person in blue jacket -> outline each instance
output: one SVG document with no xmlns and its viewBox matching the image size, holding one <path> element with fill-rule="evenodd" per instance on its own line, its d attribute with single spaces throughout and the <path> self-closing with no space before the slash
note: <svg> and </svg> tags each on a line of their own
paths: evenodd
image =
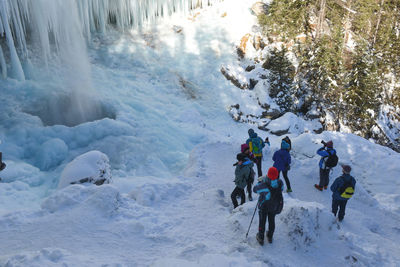
<svg viewBox="0 0 400 267">
<path fill-rule="evenodd" d="M 268 229 L 267 236 L 269 243 L 272 243 L 273 234 L 275 229 L 275 218 L 276 214 L 272 211 L 268 209 L 268 202 L 271 198 L 271 193 L 267 186 L 269 185 L 273 188 L 281 188 L 283 191 L 283 182 L 279 178 L 279 172 L 275 167 L 271 167 L 268 171 L 267 176 L 262 176 L 258 178 L 259 181 L 257 185 L 253 187 L 253 192 L 259 194 L 258 206 L 259 210 L 259 228 L 257 233 L 256 238 L 261 245 L 265 244 L 264 243 L 264 234 L 265 230 L 266 220 L 268 217 Z"/>
<path fill-rule="evenodd" d="M 272 158 L 274 162 L 273 167 L 274 167 L 279 171 L 279 175 L 282 172 L 286 185 L 287 189 L 287 192 L 292 192 L 292 191 L 289 179 L 287 173 L 288 175 L 288 171 L 290 168 L 291 160 L 291 156 L 289 152 L 290 146 L 285 140 L 282 140 L 281 145 L 281 149 L 275 152 Z"/>
<path fill-rule="evenodd" d="M 250 152 L 254 155 L 256 162 L 257 167 L 258 177 L 262 176 L 262 157 L 263 155 L 262 150 L 265 146 L 265 143 L 269 144 L 268 138 L 266 138 L 266 142 L 265 142 L 255 133 L 253 129 L 249 129 L 248 131 L 249 137 L 246 141 L 246 143 L 249 147 L 250 148 Z"/>
<path fill-rule="evenodd" d="M 343 174 L 339 177 L 335 179 L 334 183 L 332 184 L 330 188 L 333 193 L 332 196 L 332 212 L 335 218 L 339 208 L 338 218 L 339 222 L 343 220 L 345 215 L 345 210 L 347 202 L 352 196 L 354 191 L 356 182 L 355 178 L 350 175 L 351 169 L 350 165 L 343 165 L 342 170 Z"/>
<path fill-rule="evenodd" d="M 332 140 L 327 142 L 323 142 L 324 146 L 320 148 L 317 150 L 317 154 L 321 156 L 321 158 L 319 162 L 320 174 L 320 179 L 319 184 L 314 185 L 319 191 L 323 191 L 323 189 L 327 189 L 327 188 L 329 184 L 329 175 L 331 168 L 327 167 L 325 163 L 330 154 L 331 155 L 336 154 L 336 150 L 334 149 L 333 148 L 333 144 Z"/>
</svg>

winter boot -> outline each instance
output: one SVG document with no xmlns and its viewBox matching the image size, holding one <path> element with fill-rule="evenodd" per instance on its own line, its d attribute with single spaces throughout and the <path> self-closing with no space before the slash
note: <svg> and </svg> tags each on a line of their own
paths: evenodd
<svg viewBox="0 0 400 267">
<path fill-rule="evenodd" d="M 267 231 L 267 234 L 266 235 L 269 243 L 272 243 L 272 235 L 271 237 Z"/>
<path fill-rule="evenodd" d="M 256 238 L 259 243 L 259 244 L 263 246 L 264 244 L 263 234 L 259 232 L 258 234 L 257 232 Z"/>
<path fill-rule="evenodd" d="M 315 184 L 314 187 L 320 191 L 323 191 L 323 187 L 321 187 L 317 184 Z"/>
</svg>

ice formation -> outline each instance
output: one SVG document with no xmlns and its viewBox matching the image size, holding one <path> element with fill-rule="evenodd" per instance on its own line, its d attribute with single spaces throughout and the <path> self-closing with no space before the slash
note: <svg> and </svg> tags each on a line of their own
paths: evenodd
<svg viewBox="0 0 400 267">
<path fill-rule="evenodd" d="M 146 22 L 153 22 L 158 18 L 177 12 L 187 12 L 193 8 L 206 6 L 221 0 L 82 0 L 0 0 L 0 62 L 1 72 L 3 77 L 9 76 L 23 81 L 30 64 L 29 57 L 30 51 L 40 51 L 46 65 L 54 50 L 60 54 L 66 66 L 72 69 L 76 69 L 73 62 L 77 58 L 81 59 L 86 50 L 84 36 L 89 40 L 92 32 L 105 33 L 107 24 L 112 24 L 119 29 L 123 30 L 129 27 L 137 27 Z M 72 57 L 68 51 L 73 51 L 79 54 Z M 6 62 L 11 66 L 8 73 Z"/>
</svg>

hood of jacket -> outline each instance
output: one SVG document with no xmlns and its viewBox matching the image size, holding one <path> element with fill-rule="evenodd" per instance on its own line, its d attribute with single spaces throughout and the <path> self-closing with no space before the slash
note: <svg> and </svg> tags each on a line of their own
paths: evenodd
<svg viewBox="0 0 400 267">
<path fill-rule="evenodd" d="M 257 133 L 253 132 L 254 133 L 249 133 L 249 137 L 252 138 L 256 138 L 258 136 Z"/>
</svg>

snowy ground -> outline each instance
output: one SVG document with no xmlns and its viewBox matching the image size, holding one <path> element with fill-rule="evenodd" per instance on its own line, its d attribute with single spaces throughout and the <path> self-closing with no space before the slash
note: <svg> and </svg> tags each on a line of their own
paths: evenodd
<svg viewBox="0 0 400 267">
<path fill-rule="evenodd" d="M 232 212 L 230 194 L 234 187 L 232 164 L 241 144 L 247 137 L 248 125 L 234 123 L 226 109 L 237 102 L 252 103 L 251 94 L 232 86 L 220 73 L 220 66 L 236 61 L 235 46 L 243 35 L 250 31 L 255 19 L 248 9 L 254 1 L 247 0 L 237 1 L 230 0 L 203 10 L 196 10 L 190 17 L 175 16 L 156 27 L 122 33 L 113 31 L 106 37 L 95 37 L 89 50 L 95 92 L 85 92 L 100 101 L 108 113 L 115 115 L 115 119 L 109 118 L 69 127 L 60 125 L 45 127 L 39 118 L 27 113 L 32 107 L 54 99 L 66 90 L 55 80 L 18 82 L 11 79 L 1 81 L 0 146 L 7 169 L 0 173 L 3 180 L 0 186 L 0 266 L 266 266 L 377 266 L 397 266 L 400 261 L 399 192 L 400 154 L 353 135 L 325 132 L 319 135 L 292 130 L 293 162 L 289 175 L 294 192 L 290 196 L 286 194 L 284 211 L 277 218 L 277 226 L 273 244 L 260 247 L 254 239 L 258 222 L 257 215 L 247 240 L 245 236 L 256 202 L 249 202 Z M 345 220 L 338 225 L 330 212 L 331 193 L 315 191 L 312 185 L 318 181 L 318 158 L 315 154 L 322 140 L 333 140 L 341 162 L 351 164 L 358 183 L 355 196 L 349 201 Z M 92 150 L 99 150 L 109 157 L 114 183 L 107 185 L 72 185 L 57 191 L 58 182 L 66 165 L 78 156 Z M 270 136 L 271 148 L 265 151 L 264 171 L 272 164 L 271 158 L 280 141 L 279 137 Z M 305 124 L 289 115 L 282 127 Z M 330 177 L 336 177 L 341 173 L 338 166 Z"/>
</svg>

